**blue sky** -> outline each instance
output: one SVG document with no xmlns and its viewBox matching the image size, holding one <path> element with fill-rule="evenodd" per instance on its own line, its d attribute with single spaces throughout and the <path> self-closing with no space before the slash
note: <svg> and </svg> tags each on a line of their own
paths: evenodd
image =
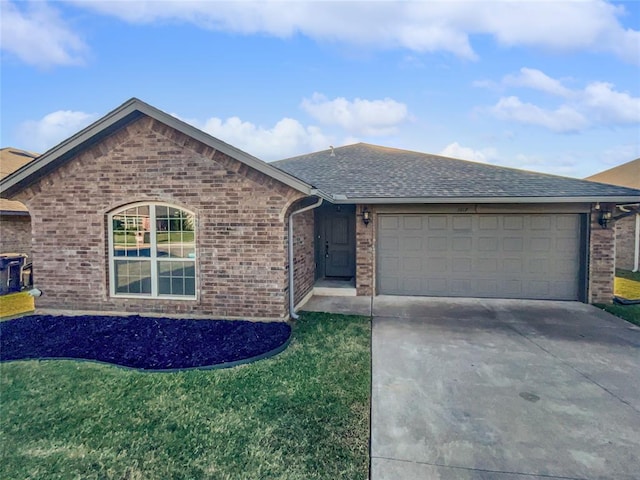
<svg viewBox="0 0 640 480">
<path fill-rule="evenodd" d="M 267 161 L 359 141 L 580 178 L 640 157 L 640 1 L 556 1 L 308 2 L 124 1 L 1 1 L 1 145 L 43 152 L 129 99 L 135 96 Z"/>
</svg>

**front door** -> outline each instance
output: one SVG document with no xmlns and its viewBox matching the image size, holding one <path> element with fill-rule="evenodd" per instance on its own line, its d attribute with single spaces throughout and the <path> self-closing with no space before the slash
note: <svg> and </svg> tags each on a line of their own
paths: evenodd
<svg viewBox="0 0 640 480">
<path fill-rule="evenodd" d="M 318 229 L 316 237 L 318 241 L 316 248 L 317 268 L 317 277 L 337 277 L 350 278 L 355 276 L 355 207 L 350 205 L 328 205 L 317 210 Z"/>
</svg>

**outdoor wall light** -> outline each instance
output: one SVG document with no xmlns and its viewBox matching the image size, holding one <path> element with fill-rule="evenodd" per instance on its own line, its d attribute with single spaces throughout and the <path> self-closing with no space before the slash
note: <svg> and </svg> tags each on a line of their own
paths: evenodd
<svg viewBox="0 0 640 480">
<path fill-rule="evenodd" d="M 365 208 L 362 213 L 362 216 L 363 222 L 367 227 L 370 222 L 371 218 L 370 217 L 370 212 Z"/>
<path fill-rule="evenodd" d="M 606 229 L 608 225 L 612 218 L 612 214 L 610 211 L 602 210 L 600 213 L 598 223 L 599 221 L 599 223 L 603 229 Z"/>
</svg>

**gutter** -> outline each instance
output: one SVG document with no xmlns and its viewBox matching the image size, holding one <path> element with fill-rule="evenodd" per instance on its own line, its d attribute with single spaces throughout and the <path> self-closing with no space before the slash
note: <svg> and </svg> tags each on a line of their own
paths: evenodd
<svg viewBox="0 0 640 480">
<path fill-rule="evenodd" d="M 289 315 L 293 320 L 297 320 L 299 317 L 295 312 L 295 296 L 294 273 L 294 254 L 293 231 L 293 222 L 294 216 L 316 208 L 322 204 L 324 200 L 322 197 L 319 197 L 316 203 L 297 210 L 290 213 L 288 221 L 288 245 L 289 267 Z"/>
<path fill-rule="evenodd" d="M 637 203 L 639 197 L 628 195 L 606 196 L 587 196 L 565 197 L 515 197 L 511 196 L 493 197 L 372 197 L 347 197 L 343 195 L 333 195 L 330 201 L 335 204 L 454 204 L 467 203 L 482 204 L 507 203 L 511 204 L 550 203 L 594 203 L 598 202 L 607 203 Z"/>
<path fill-rule="evenodd" d="M 635 239 L 634 262 L 634 267 L 632 272 L 638 272 L 640 269 L 640 213 L 637 213 L 635 219 Z"/>
</svg>

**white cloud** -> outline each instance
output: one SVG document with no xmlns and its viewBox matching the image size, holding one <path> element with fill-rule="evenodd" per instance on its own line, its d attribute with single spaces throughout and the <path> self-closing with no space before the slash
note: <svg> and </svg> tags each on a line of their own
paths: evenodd
<svg viewBox="0 0 640 480">
<path fill-rule="evenodd" d="M 533 104 L 529 103 L 524 103 L 516 96 L 501 98 L 495 106 L 491 108 L 491 112 L 497 117 L 503 120 L 544 127 L 553 131 L 563 133 L 580 131 L 589 125 L 588 120 L 578 112 L 570 107 L 564 105 L 554 110 L 544 109 Z"/>
<path fill-rule="evenodd" d="M 46 115 L 42 119 L 27 121 L 21 124 L 18 128 L 17 135 L 25 149 L 40 152 L 44 152 L 77 132 L 87 126 L 93 121 L 97 119 L 98 115 L 77 111 L 59 110 Z"/>
<path fill-rule="evenodd" d="M 497 152 L 494 148 L 487 148 L 480 150 L 476 150 L 472 148 L 463 146 L 456 142 L 451 143 L 441 150 L 440 155 L 455 158 L 485 163 L 489 162 L 496 158 Z"/>
<path fill-rule="evenodd" d="M 21 9 L 15 4 L 8 1 L 0 1 L 0 21 L 1 31 L 0 44 L 3 51 L 16 56 L 25 63 L 45 68 L 57 65 L 74 65 L 81 64 L 87 48 L 83 41 L 60 18 L 59 13 L 44 2 L 35 2 L 21 3 Z"/>
<path fill-rule="evenodd" d="M 517 96 L 502 97 L 489 111 L 495 116 L 503 120 L 544 127 L 555 132 L 577 132 L 596 125 L 631 125 L 640 123 L 640 97 L 634 97 L 628 93 L 617 91 L 611 83 L 601 82 L 591 82 L 582 89 L 571 89 L 563 85 L 561 81 L 553 78 L 536 69 L 522 68 L 518 75 L 506 75 L 499 84 L 505 87 L 518 86 L 545 92 L 562 98 L 564 102 L 555 108 L 544 108 L 529 102 L 524 102 Z M 497 84 L 487 81 L 473 83 L 477 86 L 492 86 Z"/>
<path fill-rule="evenodd" d="M 236 2 L 130 1 L 100 1 L 72 0 L 77 6 L 112 15 L 132 23 L 148 23 L 171 20 L 192 23 L 207 29 L 245 34 L 261 33 L 283 38 L 301 34 L 317 40 L 339 42 L 378 48 L 401 48 L 420 53 L 442 51 L 467 59 L 478 58 L 470 42 L 473 35 L 490 35 L 501 45 L 538 47 L 558 51 L 598 51 L 611 53 L 631 63 L 639 63 L 640 31 L 623 28 L 618 17 L 625 15 L 624 6 L 615 6 L 605 0 L 536 2 L 478 0 L 461 2 L 273 2 Z"/>
<path fill-rule="evenodd" d="M 507 75 L 503 80 L 503 84 L 507 86 L 517 86 L 530 88 L 558 96 L 566 97 L 572 94 L 571 90 L 564 86 L 559 80 L 551 78 L 539 70 L 523 67 L 520 71 L 518 75 Z M 483 86 L 478 83 L 477 86 Z"/>
<path fill-rule="evenodd" d="M 381 100 L 369 100 L 357 98 L 351 101 L 341 97 L 330 100 L 323 95 L 315 92 L 310 99 L 303 99 L 301 106 L 307 113 L 322 124 L 341 127 L 350 133 L 372 136 L 387 135 L 394 133 L 399 125 L 408 119 L 408 111 L 406 105 L 389 98 Z"/>
<path fill-rule="evenodd" d="M 191 121 L 192 124 L 219 139 L 245 151 L 263 160 L 274 160 L 327 148 L 333 141 L 317 127 L 313 126 L 305 127 L 295 119 L 284 118 L 277 122 L 273 127 L 267 128 L 242 120 L 237 117 L 231 117 L 225 120 L 213 117 L 203 122 Z"/>
<path fill-rule="evenodd" d="M 613 90 L 613 85 L 609 83 L 599 82 L 594 82 L 587 86 L 582 94 L 584 106 L 589 109 L 589 111 L 598 116 L 598 120 L 603 123 L 626 124 L 640 123 L 640 97 L 633 97 L 625 92 L 618 92 Z"/>
</svg>

